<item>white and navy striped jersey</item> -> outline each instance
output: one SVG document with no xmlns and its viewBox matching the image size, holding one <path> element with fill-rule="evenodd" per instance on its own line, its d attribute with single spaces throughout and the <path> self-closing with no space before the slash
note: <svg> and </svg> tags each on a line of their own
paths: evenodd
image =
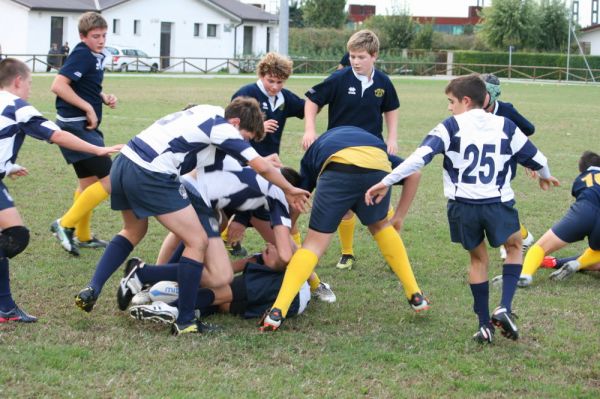
<svg viewBox="0 0 600 399">
<path fill-rule="evenodd" d="M 141 167 L 148 170 L 159 173 L 181 175 L 193 170 L 196 166 L 200 168 L 213 164 L 217 150 L 219 149 L 243 162 L 250 161 L 260 156 L 230 123 L 223 117 L 224 109 L 220 107 L 208 105 L 199 105 L 192 108 L 165 116 L 137 135 L 121 150 L 122 154 Z"/>
<path fill-rule="evenodd" d="M 24 141 L 26 135 L 42 140 L 50 141 L 50 138 L 54 132 L 61 129 L 54 123 L 44 118 L 38 110 L 21 98 L 6 91 L 0 91 L 0 178 L 4 177 L 16 161 L 18 152 Z"/>
<path fill-rule="evenodd" d="M 541 176 L 546 178 L 550 176 L 546 158 L 514 123 L 506 118 L 487 113 L 481 109 L 475 109 L 448 118 L 434 128 L 425 138 L 419 148 L 381 181 L 389 186 L 420 169 L 431 161 L 436 154 L 444 154 L 443 168 L 444 194 L 448 199 L 471 203 L 489 203 L 510 201 L 515 197 L 510 185 L 512 170 L 511 166 L 517 163 L 539 172 Z"/>
<path fill-rule="evenodd" d="M 212 168 L 199 171 L 194 179 L 191 175 L 182 176 L 182 181 L 187 190 L 191 190 L 196 195 L 202 197 L 204 201 L 216 210 L 226 209 L 234 211 L 246 211 L 264 209 L 270 214 L 271 226 L 282 225 L 291 229 L 291 222 L 288 203 L 282 190 L 262 177 L 249 167 L 242 167 L 237 160 L 229 156 L 225 156 L 221 163 L 221 169 L 216 170 Z"/>
</svg>

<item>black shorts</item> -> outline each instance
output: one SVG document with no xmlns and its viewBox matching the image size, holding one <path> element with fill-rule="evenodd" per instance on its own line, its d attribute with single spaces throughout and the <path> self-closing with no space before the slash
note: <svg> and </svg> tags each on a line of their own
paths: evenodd
<svg viewBox="0 0 600 399">
<path fill-rule="evenodd" d="M 89 158 L 74 162 L 73 165 L 77 177 L 81 179 L 93 176 L 96 176 L 99 180 L 109 175 L 112 164 L 112 161 L 110 157 L 100 156 L 102 157 L 97 157 Z"/>
</svg>

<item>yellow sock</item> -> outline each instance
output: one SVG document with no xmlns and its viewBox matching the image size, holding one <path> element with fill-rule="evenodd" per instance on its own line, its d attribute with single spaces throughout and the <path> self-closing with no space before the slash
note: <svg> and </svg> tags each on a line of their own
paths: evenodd
<svg viewBox="0 0 600 399">
<path fill-rule="evenodd" d="M 75 235 L 79 240 L 84 242 L 92 239 L 91 230 L 91 220 L 93 211 L 90 211 L 82 217 L 80 221 L 78 221 L 75 227 Z M 79 197 L 81 193 L 78 188 L 74 193 L 73 204 Z"/>
<path fill-rule="evenodd" d="M 60 223 L 62 227 L 74 228 L 79 221 L 89 212 L 91 211 L 103 201 L 108 198 L 109 195 L 99 181 L 87 187 L 79 196 L 71 207 L 62 217 Z"/>
<path fill-rule="evenodd" d="M 318 263 L 318 258 L 316 254 L 309 250 L 302 248 L 296 251 L 288 265 L 285 274 L 282 285 L 280 289 L 276 300 L 272 307 L 281 309 L 283 317 L 285 317 L 293 300 L 298 293 L 302 285 L 309 277 Z"/>
<path fill-rule="evenodd" d="M 530 247 L 526 254 L 523 264 L 521 275 L 525 275 L 532 276 L 537 270 L 541 264 L 545 256 L 545 252 L 539 244 L 535 244 Z"/>
<path fill-rule="evenodd" d="M 228 236 L 228 227 L 226 227 L 221 233 L 221 237 L 224 242 L 227 242 Z"/>
<path fill-rule="evenodd" d="M 394 209 L 393 206 L 390 206 L 387 214 L 387 219 L 389 220 L 393 217 L 394 213 Z"/>
<path fill-rule="evenodd" d="M 522 239 L 528 238 L 527 237 L 529 233 L 526 227 L 521 223 L 520 226 L 520 231 Z"/>
<path fill-rule="evenodd" d="M 592 250 L 591 248 L 587 248 L 584 252 L 577 260 L 580 264 L 580 269 L 585 269 L 585 268 L 597 263 L 600 262 L 600 251 Z"/>
<path fill-rule="evenodd" d="M 348 255 L 353 255 L 353 244 L 354 232 L 356 221 L 356 216 L 354 213 L 351 218 L 346 220 L 344 218 L 341 222 L 338 228 L 338 232 L 340 241 L 341 249 L 341 253 Z"/>
<path fill-rule="evenodd" d="M 292 238 L 294 242 L 297 246 L 299 248 L 301 247 L 302 241 L 301 235 L 299 231 L 296 232 L 292 234 Z"/>
<path fill-rule="evenodd" d="M 398 233 L 392 226 L 388 226 L 373 236 L 382 254 L 393 272 L 397 275 L 403 286 L 407 299 L 411 299 L 412 293 L 421 292 L 415 278 L 402 240 Z"/>
<path fill-rule="evenodd" d="M 313 272 L 309 278 L 308 281 L 310 287 L 310 291 L 313 292 L 318 288 L 321 282 L 321 281 L 316 272 Z"/>
</svg>

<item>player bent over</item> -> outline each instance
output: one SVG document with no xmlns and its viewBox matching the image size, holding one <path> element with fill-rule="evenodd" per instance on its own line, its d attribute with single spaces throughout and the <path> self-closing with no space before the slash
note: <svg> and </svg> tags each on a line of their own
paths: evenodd
<svg viewBox="0 0 600 399">
<path fill-rule="evenodd" d="M 438 154 L 444 154 L 444 193 L 448 200 L 447 212 L 452 242 L 460 243 L 469 252 L 471 260 L 469 275 L 469 281 L 474 300 L 474 310 L 479 320 L 479 328 L 472 338 L 481 343 L 492 343 L 494 334 L 494 325 L 500 327 L 506 337 L 516 340 L 519 335 L 512 313 L 512 302 L 522 267 L 522 243 L 518 214 L 515 208 L 514 193 L 510 187 L 512 165 L 516 162 L 539 172 L 539 186 L 545 191 L 550 184 L 558 185 L 558 181 L 550 175 L 545 156 L 535 147 L 511 120 L 484 112 L 482 108 L 486 94 L 486 87 L 479 75 L 474 74 L 453 79 L 445 89 L 449 102 L 448 109 L 453 115 L 436 126 L 425 138 L 419 148 L 379 183 L 368 190 L 365 196 L 365 203 L 376 204 L 387 196 L 390 185 L 421 169 Z M 503 269 L 504 282 L 500 304 L 493 312 L 490 320 L 489 308 L 488 255 L 484 240 L 485 236 L 494 248 L 504 243 L 508 254 Z"/>
<path fill-rule="evenodd" d="M 86 142 L 61 129 L 54 123 L 47 120 L 32 106 L 26 102 L 30 94 L 31 84 L 31 72 L 24 62 L 14 59 L 8 58 L 0 62 L 0 108 L 2 115 L 0 122 L 0 241 L 0 323 L 11 321 L 24 322 L 36 322 L 37 318 L 28 314 L 16 305 L 11 295 L 9 273 L 9 260 L 25 250 L 29 242 L 29 231 L 25 226 L 12 198 L 2 180 L 6 176 L 27 176 L 27 170 L 15 164 L 18 153 L 26 135 L 53 143 L 63 147 L 100 156 L 106 156 L 119 151 L 121 145 L 110 147 L 100 147 Z"/>
<path fill-rule="evenodd" d="M 308 233 L 302 247 L 293 256 L 287 268 L 282 286 L 275 302 L 269 312 L 265 314 L 260 326 L 261 331 L 277 330 L 288 313 L 289 307 L 300 288 L 310 275 L 328 246 L 343 216 L 348 210 L 352 210 L 364 225 L 367 225 L 387 263 L 401 281 L 408 301 L 412 308 L 418 312 L 429 308 L 428 302 L 422 293 L 413 274 L 402 240 L 396 230 L 390 224 L 387 219 L 390 195 L 386 195 L 380 203 L 373 207 L 367 207 L 363 201 L 365 191 L 384 176 L 391 168 L 386 145 L 381 139 L 360 128 L 351 126 L 342 126 L 330 130 L 322 135 L 308 148 L 301 161 L 301 186 L 309 191 L 316 190 L 310 217 Z"/>
<path fill-rule="evenodd" d="M 91 312 L 105 282 L 119 267 L 145 235 L 148 227 L 148 217 L 153 216 L 170 231 L 174 233 L 184 241 L 185 249 L 177 265 L 180 294 L 178 318 L 171 331 L 175 334 L 202 332 L 202 324 L 195 319 L 194 311 L 196 296 L 202 274 L 207 243 L 207 236 L 198 219 L 186 193 L 179 180 L 180 174 L 189 172 L 196 167 L 205 167 L 215 162 L 215 152 L 219 149 L 247 163 L 261 175 L 283 189 L 290 205 L 302 210 L 309 194 L 290 185 L 274 167 L 256 153 L 247 140 L 264 135 L 262 116 L 256 100 L 238 97 L 224 109 L 209 105 L 199 105 L 167 116 L 159 120 L 133 138 L 122 150 L 122 155 L 116 159 L 111 172 L 111 208 L 122 212 L 124 227 L 111 241 L 98 263 L 91 281 L 76 297 L 76 305 L 86 312 Z"/>
<path fill-rule="evenodd" d="M 567 262 L 549 276 L 553 280 L 564 280 L 576 272 L 594 266 L 600 262 L 600 155 L 590 151 L 586 151 L 581 156 L 579 162 L 580 175 L 574 180 L 571 192 L 576 199 L 563 218 L 550 229 L 530 248 L 525 257 L 523 268 L 519 281 L 519 287 L 529 286 L 532 282 L 532 277 L 544 259 L 544 256 L 560 249 L 570 243 L 582 240 L 587 236 L 589 247 L 583 254 Z"/>
</svg>

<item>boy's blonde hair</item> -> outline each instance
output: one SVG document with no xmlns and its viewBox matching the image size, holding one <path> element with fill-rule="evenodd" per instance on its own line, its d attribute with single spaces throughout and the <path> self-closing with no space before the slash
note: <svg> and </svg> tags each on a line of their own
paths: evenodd
<svg viewBox="0 0 600 399">
<path fill-rule="evenodd" d="M 347 43 L 347 51 L 365 51 L 371 55 L 371 56 L 375 56 L 379 51 L 379 40 L 377 36 L 374 32 L 365 29 L 354 33 L 350 38 Z"/>
<path fill-rule="evenodd" d="M 257 72 L 259 77 L 263 77 L 268 74 L 279 79 L 287 80 L 292 73 L 293 61 L 287 57 L 274 52 L 269 52 L 262 58 L 257 67 Z"/>
<path fill-rule="evenodd" d="M 78 24 L 78 29 L 80 34 L 85 37 L 91 30 L 96 29 L 107 29 L 108 27 L 107 23 L 103 16 L 96 12 L 86 12 L 80 16 Z"/>
<path fill-rule="evenodd" d="M 10 86 L 17 77 L 28 78 L 31 72 L 28 66 L 23 62 L 19 60 L 12 58 L 6 58 L 0 62 L 0 88 L 4 88 Z"/>
</svg>

